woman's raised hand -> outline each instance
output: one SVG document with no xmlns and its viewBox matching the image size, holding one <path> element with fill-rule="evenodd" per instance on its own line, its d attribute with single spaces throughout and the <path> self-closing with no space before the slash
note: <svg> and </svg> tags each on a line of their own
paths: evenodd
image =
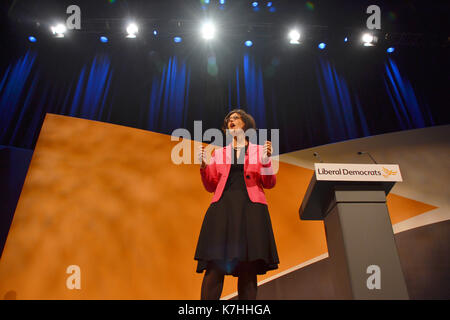
<svg viewBox="0 0 450 320">
<path fill-rule="evenodd" d="M 268 158 L 269 157 L 272 155 L 272 146 L 270 141 L 266 141 L 264 145 L 263 144 L 263 149 L 265 156 L 266 154 Z"/>
<path fill-rule="evenodd" d="M 272 146 L 270 141 L 266 141 L 264 145 L 263 146 L 263 150 L 262 163 L 264 164 L 268 163 L 270 156 L 271 158 L 272 152 Z"/>
</svg>

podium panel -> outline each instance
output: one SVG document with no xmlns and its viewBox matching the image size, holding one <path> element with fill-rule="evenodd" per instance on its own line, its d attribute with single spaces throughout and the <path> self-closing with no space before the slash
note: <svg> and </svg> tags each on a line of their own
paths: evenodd
<svg viewBox="0 0 450 320">
<path fill-rule="evenodd" d="M 386 203 L 361 203 L 348 201 L 335 204 L 324 220 L 330 259 L 336 268 L 334 277 L 336 281 L 335 290 L 348 299 L 408 299 L 408 295 L 391 225 Z M 383 196 L 385 192 L 379 191 Z M 369 279 L 373 274 L 373 280 Z"/>
</svg>

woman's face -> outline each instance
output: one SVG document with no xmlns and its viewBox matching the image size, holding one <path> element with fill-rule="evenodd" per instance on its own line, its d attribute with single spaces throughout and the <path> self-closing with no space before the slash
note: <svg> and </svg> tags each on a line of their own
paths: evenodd
<svg viewBox="0 0 450 320">
<path fill-rule="evenodd" d="M 238 129 L 244 130 L 245 124 L 241 117 L 239 113 L 232 113 L 228 120 L 227 127 L 231 134 L 235 133 Z"/>
</svg>

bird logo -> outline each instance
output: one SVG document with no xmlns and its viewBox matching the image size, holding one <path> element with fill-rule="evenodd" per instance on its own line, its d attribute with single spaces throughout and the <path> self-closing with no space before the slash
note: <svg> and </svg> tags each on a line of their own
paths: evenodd
<svg viewBox="0 0 450 320">
<path fill-rule="evenodd" d="M 390 170 L 384 167 L 382 167 L 383 174 L 382 175 L 386 178 L 392 175 L 396 175 L 397 173 L 397 171 Z"/>
</svg>

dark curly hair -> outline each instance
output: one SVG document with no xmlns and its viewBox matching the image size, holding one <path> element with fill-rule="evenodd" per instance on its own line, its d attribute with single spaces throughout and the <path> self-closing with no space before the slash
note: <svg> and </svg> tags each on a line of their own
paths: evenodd
<svg viewBox="0 0 450 320">
<path fill-rule="evenodd" d="M 225 135 L 226 135 L 226 131 L 228 127 L 228 121 L 231 115 L 235 113 L 238 113 L 244 123 L 244 127 L 243 130 L 244 132 L 249 129 L 255 129 L 256 131 L 256 124 L 254 118 L 243 110 L 241 109 L 232 109 L 225 117 L 222 126 L 222 130 Z"/>
</svg>

